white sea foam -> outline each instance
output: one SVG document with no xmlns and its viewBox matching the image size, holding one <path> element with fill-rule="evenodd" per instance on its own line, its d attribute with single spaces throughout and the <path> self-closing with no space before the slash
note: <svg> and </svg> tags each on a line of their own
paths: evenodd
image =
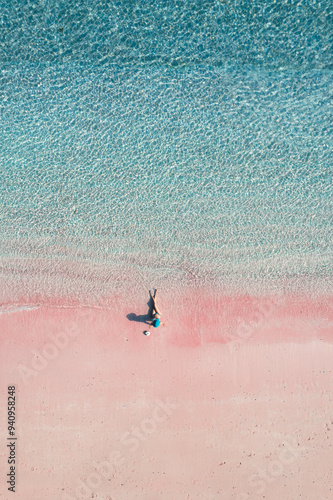
<svg viewBox="0 0 333 500">
<path fill-rule="evenodd" d="M 41 306 L 37 305 L 35 306 L 27 305 L 3 305 L 1 306 L 0 307 L 0 314 L 10 314 L 20 312 L 29 311 L 37 309 Z"/>
</svg>

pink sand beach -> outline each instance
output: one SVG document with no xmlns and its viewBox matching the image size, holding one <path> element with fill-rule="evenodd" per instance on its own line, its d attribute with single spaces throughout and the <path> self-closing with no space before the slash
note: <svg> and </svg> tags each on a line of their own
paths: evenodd
<svg viewBox="0 0 333 500">
<path fill-rule="evenodd" d="M 333 313 L 331 297 L 284 296 L 280 297 L 216 296 L 210 290 L 189 290 L 181 295 L 160 293 L 160 306 L 166 326 L 153 329 L 149 337 L 142 334 L 147 325 L 132 318 L 147 313 L 147 297 L 131 297 L 127 302 L 116 296 L 109 298 L 110 306 L 97 308 L 79 306 L 60 299 L 52 303 L 2 306 L 0 317 L 2 340 L 1 359 L 1 437 L 1 498 L 27 500 L 69 500 L 82 499 L 113 500 L 276 499 L 328 500 L 333 498 L 332 465 L 333 411 L 332 391 L 333 373 Z M 6 482 L 8 450 L 4 444 L 7 438 L 6 421 L 7 385 L 16 387 L 16 493 L 9 491 Z"/>
</svg>

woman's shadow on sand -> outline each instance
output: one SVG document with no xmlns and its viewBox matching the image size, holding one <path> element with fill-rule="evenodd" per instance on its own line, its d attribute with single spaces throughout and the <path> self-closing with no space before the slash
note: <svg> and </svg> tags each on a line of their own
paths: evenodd
<svg viewBox="0 0 333 500">
<path fill-rule="evenodd" d="M 130 313 L 126 315 L 126 316 L 129 321 L 133 321 L 142 323 L 146 324 L 150 324 L 152 317 L 153 305 L 153 301 L 151 297 L 147 303 L 148 309 L 148 310 L 147 314 L 144 314 L 138 315 L 134 313 Z"/>
</svg>

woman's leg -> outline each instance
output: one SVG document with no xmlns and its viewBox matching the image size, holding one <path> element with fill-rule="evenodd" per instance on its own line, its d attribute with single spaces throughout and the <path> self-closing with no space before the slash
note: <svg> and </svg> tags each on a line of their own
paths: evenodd
<svg viewBox="0 0 333 500">
<path fill-rule="evenodd" d="M 153 296 L 152 290 L 149 290 L 150 296 L 152 300 L 153 304 L 151 312 L 151 317 L 153 318 L 154 315 L 156 311 L 155 310 L 155 298 L 154 300 L 155 293 Z M 155 292 L 156 294 L 156 291 Z"/>
<path fill-rule="evenodd" d="M 154 297 L 151 292 L 150 290 L 150 294 L 153 301 L 153 305 L 152 314 L 153 316 L 155 312 L 156 313 L 160 315 L 161 315 L 161 312 L 157 306 L 156 301 L 156 296 L 157 290 L 155 289 Z"/>
<path fill-rule="evenodd" d="M 153 298 L 153 312 L 155 309 L 155 312 L 159 315 L 161 315 L 162 314 L 157 305 L 156 302 L 155 298 Z"/>
</svg>

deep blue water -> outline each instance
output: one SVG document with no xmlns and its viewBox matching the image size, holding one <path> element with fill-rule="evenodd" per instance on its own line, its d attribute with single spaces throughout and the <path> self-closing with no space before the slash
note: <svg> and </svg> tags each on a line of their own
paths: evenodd
<svg viewBox="0 0 333 500">
<path fill-rule="evenodd" d="M 301 1 L 284 0 L 248 1 L 243 0 L 175 1 L 101 1 L 91 0 L 70 2 L 66 1 L 30 1 L 18 0 L 3 3 L 1 24 L 2 40 L 0 56 L 3 62 L 26 63 L 73 63 L 104 66 L 110 64 L 150 65 L 175 67 L 208 65 L 218 67 L 251 65 L 276 69 L 281 67 L 300 69 L 332 69 L 333 15 L 331 2 L 311 0 Z"/>
</svg>

